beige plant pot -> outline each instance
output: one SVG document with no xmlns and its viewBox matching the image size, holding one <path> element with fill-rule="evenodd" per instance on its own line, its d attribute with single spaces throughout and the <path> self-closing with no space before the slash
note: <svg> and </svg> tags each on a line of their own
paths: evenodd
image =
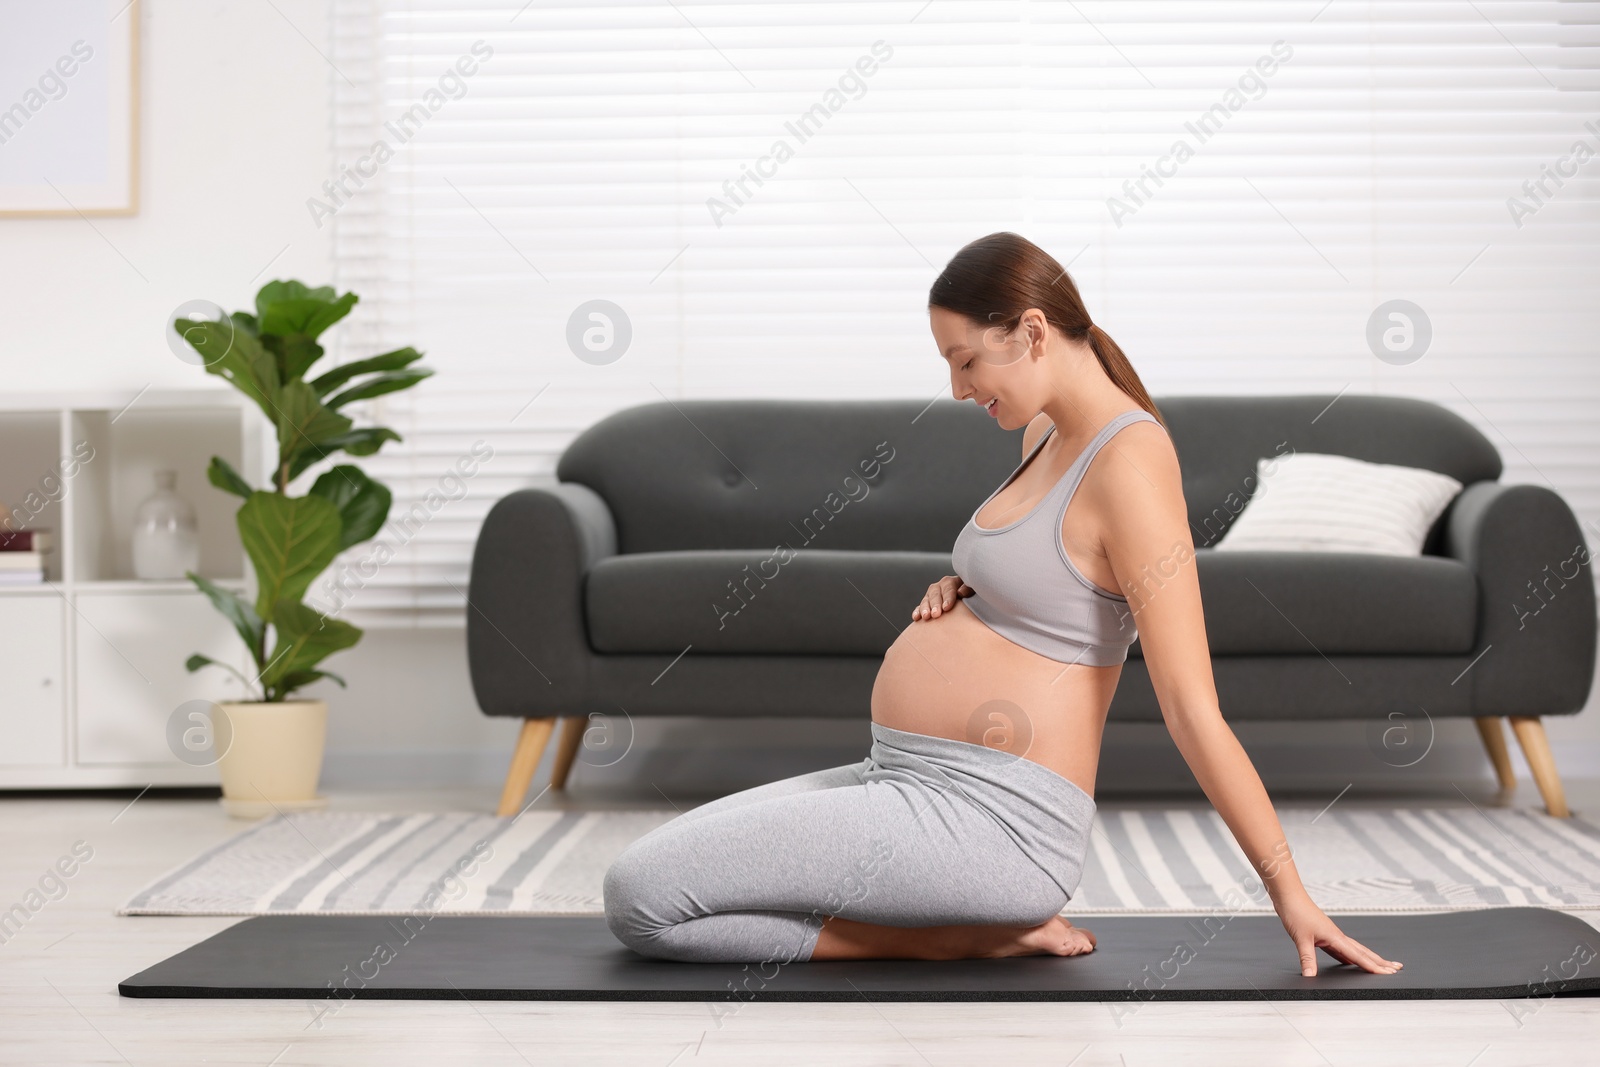
<svg viewBox="0 0 1600 1067">
<path fill-rule="evenodd" d="M 230 736 L 225 752 L 218 761 L 223 796 L 221 802 L 230 815 L 246 818 L 259 818 L 282 811 L 324 807 L 327 799 L 316 794 L 325 747 L 327 706 L 323 700 L 277 702 L 225 702 L 219 705 L 227 719 Z"/>
</svg>

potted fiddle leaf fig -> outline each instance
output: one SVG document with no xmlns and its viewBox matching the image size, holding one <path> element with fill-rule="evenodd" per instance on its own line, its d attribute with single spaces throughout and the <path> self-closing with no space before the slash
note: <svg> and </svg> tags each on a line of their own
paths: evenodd
<svg viewBox="0 0 1600 1067">
<path fill-rule="evenodd" d="M 239 310 L 217 320 L 177 319 L 175 329 L 202 358 L 207 372 L 225 379 L 257 405 L 276 431 L 277 449 L 269 486 L 255 487 L 219 456 L 212 456 L 207 474 L 213 486 L 242 498 L 236 522 L 257 583 L 254 598 L 242 597 L 190 571 L 187 576 L 228 620 L 246 646 L 256 675 L 249 679 L 229 665 L 196 653 L 185 662 L 190 672 L 212 665 L 236 674 L 255 698 L 219 704 L 225 723 L 214 724 L 224 806 L 237 815 L 266 814 L 280 807 L 315 807 L 326 732 L 326 701 L 296 698 L 297 691 L 325 678 L 344 687 L 344 680 L 320 666 L 327 656 L 356 645 L 363 631 L 302 602 L 309 586 L 342 552 L 375 536 L 387 519 L 391 492 L 350 462 L 325 468 L 303 494 L 292 495 L 290 485 L 318 464 L 339 454 L 368 456 L 401 436 L 385 426 L 358 426 L 341 410 L 351 403 L 410 388 L 433 372 L 416 364 L 422 354 L 409 347 L 343 364 L 307 379 L 324 350 L 316 338 L 349 313 L 359 297 L 291 280 L 269 282 L 258 291 L 254 314 Z"/>
</svg>

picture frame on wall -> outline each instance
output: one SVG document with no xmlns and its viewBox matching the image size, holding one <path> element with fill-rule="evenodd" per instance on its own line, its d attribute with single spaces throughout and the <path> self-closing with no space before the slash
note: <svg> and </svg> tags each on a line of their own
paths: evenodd
<svg viewBox="0 0 1600 1067">
<path fill-rule="evenodd" d="M 0 0 L 0 217 L 132 215 L 138 210 L 139 27 L 141 0 Z"/>
</svg>

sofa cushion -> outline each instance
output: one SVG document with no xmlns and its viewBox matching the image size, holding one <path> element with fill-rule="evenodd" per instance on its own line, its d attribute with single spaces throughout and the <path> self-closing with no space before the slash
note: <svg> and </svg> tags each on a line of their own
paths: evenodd
<svg viewBox="0 0 1600 1067">
<path fill-rule="evenodd" d="M 951 573 L 950 553 L 805 549 L 785 549 L 780 553 L 773 549 L 692 550 L 625 554 L 602 559 L 587 575 L 584 594 L 591 647 L 602 653 L 679 653 L 692 643 L 695 653 L 779 653 L 808 655 L 882 655 L 911 620 L 910 614 L 930 584 Z"/>
<path fill-rule="evenodd" d="M 804 549 L 784 551 L 732 549 L 622 554 L 601 560 L 587 575 L 584 596 L 590 644 L 598 653 L 679 653 L 692 645 L 696 653 L 881 655 L 910 621 L 910 612 L 931 583 L 952 572 L 949 553 Z M 1477 614 L 1477 580 L 1467 566 L 1443 557 L 1394 557 L 1357 553 L 1223 552 L 1200 548 L 1196 554 L 1208 642 L 1214 655 L 1451 654 L 1473 649 Z M 1160 596 L 1159 574 L 1145 586 L 1145 597 Z M 1143 655 L 1136 641 L 1129 655 Z"/>
<path fill-rule="evenodd" d="M 1337 455 L 1304 452 L 1258 461 L 1256 476 L 1260 487 L 1214 548 L 1227 552 L 1241 550 L 1359 552 L 1414 556 L 1420 555 L 1428 533 L 1464 485 L 1449 475 L 1414 467 L 1374 463 Z"/>
<path fill-rule="evenodd" d="M 1448 654 L 1472 651 L 1475 642 L 1478 599 L 1477 580 L 1470 566 L 1438 555 L 1413 557 L 1341 552 L 1225 551 L 1204 548 L 1195 550 L 1209 647 L 1213 655 L 1310 654 Z M 1160 596 L 1159 578 L 1149 581 L 1145 597 Z M 1143 655 L 1137 640 L 1128 654 Z"/>
</svg>

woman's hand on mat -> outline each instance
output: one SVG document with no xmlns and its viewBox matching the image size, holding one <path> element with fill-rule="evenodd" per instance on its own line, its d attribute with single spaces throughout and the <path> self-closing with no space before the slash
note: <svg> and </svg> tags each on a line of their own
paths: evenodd
<svg viewBox="0 0 1600 1067">
<path fill-rule="evenodd" d="M 1385 959 L 1344 933 L 1309 898 L 1297 905 L 1287 905 L 1279 910 L 1280 918 L 1287 932 L 1293 940 L 1299 953 L 1302 976 L 1313 977 L 1318 973 L 1316 949 L 1320 948 L 1341 962 L 1359 967 L 1371 973 L 1392 974 L 1402 968 L 1402 963 Z"/>
<path fill-rule="evenodd" d="M 957 576 L 947 576 L 929 587 L 922 602 L 914 609 L 912 615 L 913 621 L 937 618 L 946 611 L 952 609 L 957 599 L 973 595 L 974 590 Z"/>
</svg>

